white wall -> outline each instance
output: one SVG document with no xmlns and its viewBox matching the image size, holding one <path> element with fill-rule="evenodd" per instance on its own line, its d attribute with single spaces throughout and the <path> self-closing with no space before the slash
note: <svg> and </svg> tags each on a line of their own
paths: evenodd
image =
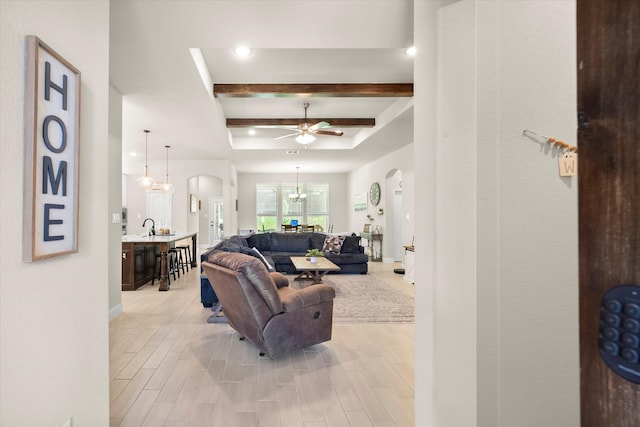
<svg viewBox="0 0 640 427">
<path fill-rule="evenodd" d="M 175 160 L 169 159 L 169 182 L 174 184 L 175 190 L 173 197 L 172 225 L 178 232 L 193 231 L 199 231 L 192 229 L 197 223 L 189 211 L 189 195 L 194 194 L 194 181 L 190 178 L 202 175 L 208 175 L 222 179 L 222 194 L 224 206 L 225 229 L 235 230 L 237 220 L 235 209 L 235 183 L 237 179 L 235 169 L 228 160 L 207 160 L 197 161 Z M 138 168 L 134 166 L 127 170 L 127 205 L 129 217 L 128 234 L 143 233 L 142 222 L 146 216 L 146 194 L 137 188 L 136 180 L 138 176 L 142 175 L 143 167 Z M 158 161 L 154 162 L 149 160 L 150 171 L 165 171 L 167 163 Z M 164 177 L 155 172 L 150 174 L 158 180 L 164 180 Z M 206 203 L 203 199 L 203 208 Z M 135 172 L 139 169 L 140 173 Z"/>
<path fill-rule="evenodd" d="M 296 183 L 296 174 L 252 174 L 240 173 L 238 177 L 238 229 L 256 229 L 256 184 L 268 182 L 279 183 Z M 359 231 L 350 229 L 348 225 L 346 210 L 350 203 L 347 199 L 347 174 L 306 174 L 301 170 L 299 177 L 299 183 L 329 183 L 329 222 L 334 225 L 334 232 L 346 232 Z"/>
<path fill-rule="evenodd" d="M 369 223 L 374 227 L 379 226 L 383 234 L 383 257 L 385 262 L 393 262 L 393 241 L 391 237 L 392 223 L 393 200 L 389 198 L 391 189 L 387 188 L 388 183 L 387 176 L 397 170 L 401 171 L 402 181 L 403 207 L 404 216 L 403 225 L 403 244 L 410 244 L 414 235 L 414 213 L 413 209 L 414 197 L 414 145 L 410 144 L 379 159 L 349 173 L 348 198 L 348 204 L 347 208 L 349 229 L 358 233 L 362 231 L 364 224 Z M 374 182 L 378 182 L 381 187 L 381 198 L 378 206 L 373 206 L 368 198 L 370 186 Z M 354 211 L 353 204 L 354 195 L 367 194 L 367 211 Z M 377 213 L 380 207 L 386 213 L 380 217 Z M 367 218 L 367 213 L 374 218 L 373 222 Z"/>
<path fill-rule="evenodd" d="M 123 178 L 121 165 L 122 153 L 122 96 L 110 85 L 109 90 L 109 178 L 109 213 L 121 215 L 122 205 Z M 109 258 L 109 319 L 115 318 L 122 312 L 121 297 L 122 269 L 122 258 L 114 255 L 121 253 L 122 223 L 115 223 L 110 220 L 109 231 Z"/>
<path fill-rule="evenodd" d="M 474 2 L 457 2 L 440 9 L 438 47 L 437 148 L 435 178 L 437 183 L 436 204 L 436 251 L 437 255 L 436 276 L 435 338 L 437 345 L 435 354 L 437 398 L 441 403 L 440 425 L 472 425 L 476 417 L 477 391 L 476 349 L 477 341 L 474 324 L 476 316 L 476 208 L 476 158 L 480 143 L 476 140 L 475 127 L 476 123 L 475 86 Z M 452 354 L 456 354 L 455 363 L 450 362 Z M 470 410 L 459 411 L 460 405 Z M 451 31 L 449 25 L 455 26 L 456 31 Z"/>
<path fill-rule="evenodd" d="M 427 419 L 433 425 L 523 426 L 558 426 L 579 425 L 579 380 L 577 240 L 577 180 L 558 177 L 557 154 L 522 137 L 525 128 L 575 143 L 576 116 L 575 1 L 469 1 L 416 3 L 416 43 L 426 55 L 416 60 L 416 117 L 426 117 L 415 125 L 416 160 L 426 167 L 416 169 L 415 180 L 425 187 L 427 199 L 416 196 L 416 216 L 425 219 L 427 225 L 417 222 L 416 259 L 425 260 L 416 264 L 416 419 Z M 431 43 L 437 43 L 437 56 L 432 56 Z M 437 93 L 436 102 L 426 98 L 428 93 Z M 433 348 L 433 360 L 423 353 Z"/>
<path fill-rule="evenodd" d="M 485 291 L 479 295 L 493 301 L 497 319 L 487 310 L 479 312 L 480 331 L 495 333 L 499 341 L 499 367 L 493 361 L 495 349 L 485 343 L 479 350 L 487 363 L 482 368 L 487 374 L 494 368 L 498 373 L 498 406 L 506 409 L 498 412 L 500 425 L 545 426 L 579 425 L 579 371 L 577 178 L 559 178 L 557 166 L 557 152 L 547 150 L 521 136 L 523 129 L 529 129 L 576 144 L 576 19 L 575 0 L 557 2 L 531 1 L 488 5 L 478 2 L 478 75 L 496 75 L 497 91 L 490 91 L 490 84 L 479 86 L 478 105 L 487 106 L 478 117 L 478 142 L 488 150 L 478 154 L 479 186 L 493 186 L 492 196 L 482 200 L 479 222 L 479 246 L 497 247 L 496 255 L 488 259 L 488 251 L 479 250 L 479 265 L 497 264 L 497 272 L 479 270 L 478 287 Z M 551 28 L 558 28 L 551 34 L 539 26 L 541 19 Z M 487 118 L 490 112 L 497 111 L 492 124 Z M 499 44 L 499 56 L 496 51 L 491 44 Z M 490 415 L 485 420 L 490 424 L 495 421 Z"/>
<path fill-rule="evenodd" d="M 187 232 L 199 232 L 199 212 L 191 212 L 189 207 L 189 211 L 187 215 Z M 188 191 L 188 195 L 194 195 L 198 198 L 199 188 L 199 177 L 195 176 L 188 179 L 188 185 L 187 183 Z"/>
<path fill-rule="evenodd" d="M 109 211 L 106 182 L 109 178 L 108 100 L 109 96 L 109 3 L 105 1 L 20 1 L 2 0 L 0 4 L 0 84 L 2 125 L 0 129 L 0 178 L 2 182 L 0 212 L 0 272 L 0 426 L 61 426 L 71 417 L 75 426 L 107 426 L 109 418 L 108 367 L 108 269 Z M 80 175 L 78 253 L 30 263 L 21 260 L 23 179 L 25 35 L 36 35 L 81 71 Z"/>
</svg>

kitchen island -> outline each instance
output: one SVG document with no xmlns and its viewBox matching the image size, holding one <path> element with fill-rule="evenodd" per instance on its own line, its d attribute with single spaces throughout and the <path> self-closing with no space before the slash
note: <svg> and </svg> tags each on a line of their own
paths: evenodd
<svg viewBox="0 0 640 427">
<path fill-rule="evenodd" d="M 153 278 L 156 255 L 160 254 L 160 270 L 159 291 L 168 291 L 169 287 L 167 263 L 167 254 L 169 249 L 175 246 L 176 242 L 191 238 L 191 267 L 197 267 L 196 249 L 197 245 L 197 233 L 175 233 L 177 234 L 152 236 L 142 235 L 122 235 L 122 291 L 135 290 L 149 281 Z"/>
</svg>

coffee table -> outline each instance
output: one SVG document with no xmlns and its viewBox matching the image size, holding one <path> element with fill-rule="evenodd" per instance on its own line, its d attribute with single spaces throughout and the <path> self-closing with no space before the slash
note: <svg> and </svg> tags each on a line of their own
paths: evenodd
<svg viewBox="0 0 640 427">
<path fill-rule="evenodd" d="M 293 279 L 295 280 L 308 279 L 312 279 L 314 284 L 317 283 L 321 283 L 323 276 L 329 272 L 334 271 L 340 271 L 340 267 L 339 267 L 325 257 L 316 257 L 316 262 L 312 263 L 308 257 L 300 256 L 292 256 L 290 258 L 295 268 L 300 274 Z"/>
</svg>

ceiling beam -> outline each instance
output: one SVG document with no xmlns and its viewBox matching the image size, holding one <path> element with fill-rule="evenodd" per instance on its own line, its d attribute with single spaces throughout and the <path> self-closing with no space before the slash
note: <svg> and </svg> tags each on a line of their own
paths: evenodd
<svg viewBox="0 0 640 427">
<path fill-rule="evenodd" d="M 276 119 L 264 118 L 228 118 L 226 121 L 226 128 L 264 127 L 299 126 L 303 120 L 299 118 Z M 323 121 L 328 123 L 333 127 L 339 127 L 344 128 L 348 127 L 365 128 L 370 128 L 375 126 L 375 118 L 308 118 L 307 122 L 311 124 Z"/>
<path fill-rule="evenodd" d="M 228 97 L 249 98 L 305 97 L 413 97 L 413 83 L 339 83 L 337 84 L 213 84 L 213 96 L 220 98 Z"/>
</svg>

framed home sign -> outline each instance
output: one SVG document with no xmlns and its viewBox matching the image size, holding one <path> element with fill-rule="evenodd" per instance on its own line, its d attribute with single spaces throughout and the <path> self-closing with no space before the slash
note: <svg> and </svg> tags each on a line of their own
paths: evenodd
<svg viewBox="0 0 640 427">
<path fill-rule="evenodd" d="M 79 143 L 80 87 L 80 72 L 72 65 L 35 36 L 27 36 L 26 43 L 25 126 L 23 224 L 23 260 L 29 262 L 70 253 L 77 252 L 78 232 Z"/>
</svg>

